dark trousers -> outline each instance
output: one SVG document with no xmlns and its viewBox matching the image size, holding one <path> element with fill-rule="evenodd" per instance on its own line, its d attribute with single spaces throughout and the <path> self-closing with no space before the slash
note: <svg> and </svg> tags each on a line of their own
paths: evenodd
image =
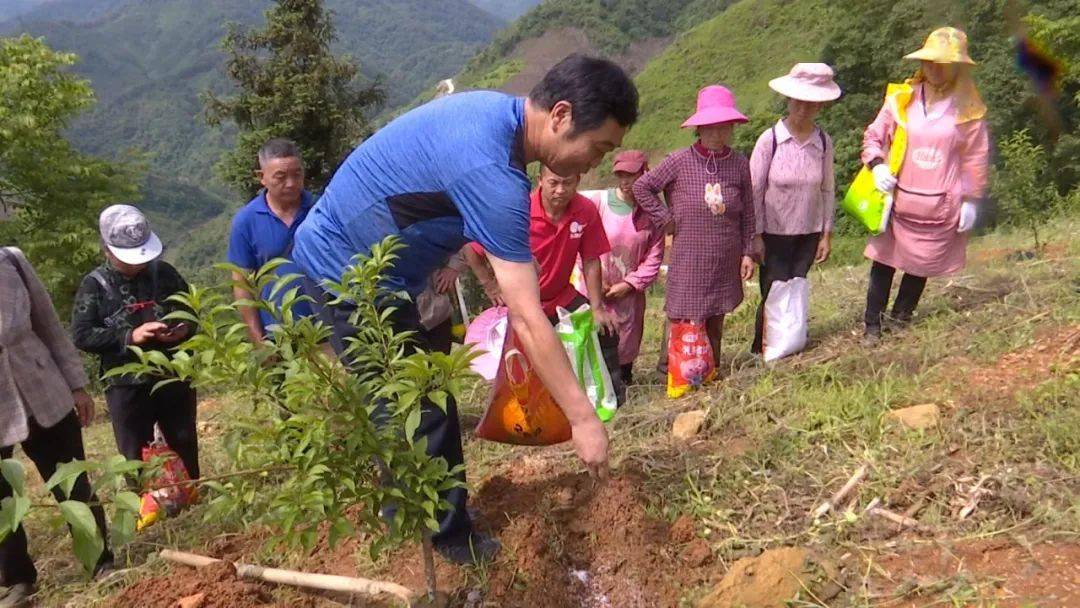
<svg viewBox="0 0 1080 608">
<path fill-rule="evenodd" d="M 621 373 L 622 379 L 624 386 L 631 386 L 633 383 L 633 364 L 629 363 L 620 366 Z"/>
<path fill-rule="evenodd" d="M 662 335 L 660 343 L 660 347 L 656 369 L 662 374 L 666 376 L 668 372 L 668 359 L 670 346 L 669 343 L 669 320 L 665 317 L 663 321 Z"/>
<path fill-rule="evenodd" d="M 617 334 L 609 334 L 602 331 L 598 331 L 599 342 L 603 358 L 612 380 L 612 386 L 617 398 L 617 402 L 620 407 L 625 402 L 626 386 L 623 376 L 622 367 L 619 363 L 618 349 L 619 345 L 619 338 Z M 580 294 L 564 308 L 571 311 L 576 310 L 589 301 Z M 554 326 L 558 321 L 557 315 L 547 317 Z"/>
<path fill-rule="evenodd" d="M 121 454 L 130 460 L 142 460 L 142 448 L 150 444 L 154 438 L 153 427 L 157 424 L 170 448 L 178 454 L 192 479 L 201 477 L 198 459 L 198 442 L 196 424 L 196 392 L 189 384 L 175 381 L 152 392 L 153 383 L 111 386 L 105 392 L 107 403 L 117 445 Z"/>
<path fill-rule="evenodd" d="M 875 261 L 871 266 L 864 321 L 867 327 L 880 328 L 883 314 L 887 306 L 896 269 L 890 266 Z M 901 321 L 909 321 L 914 313 L 926 285 L 927 278 L 904 273 L 893 306 L 892 316 Z"/>
<path fill-rule="evenodd" d="M 427 455 L 444 458 L 451 469 L 464 464 L 460 424 L 455 400 L 448 397 L 445 412 L 429 400 L 422 400 L 421 421 L 415 436 L 427 438 Z M 449 352 L 450 321 L 429 331 L 420 326 L 418 309 L 413 302 L 395 302 L 396 310 L 389 320 L 396 332 L 414 331 L 411 354 L 417 348 L 429 351 Z M 347 339 L 356 335 L 357 330 L 348 320 L 356 306 L 346 303 L 329 306 L 326 292 L 309 279 L 304 279 L 305 290 L 315 301 L 315 307 L 321 321 L 332 330 L 331 345 L 340 357 L 348 345 Z M 472 522 L 466 508 L 468 492 L 463 486 L 440 494 L 440 498 L 451 503 L 451 510 L 437 514 L 441 529 L 432 537 L 435 544 L 453 544 L 467 542 L 472 532 Z M 463 472 L 458 479 L 464 483 L 465 477 Z M 448 330 L 440 333 L 440 328 Z"/>
<path fill-rule="evenodd" d="M 29 435 L 21 444 L 24 452 L 33 462 L 43 479 L 48 480 L 60 464 L 76 460 L 85 461 L 85 456 L 80 425 L 73 410 L 69 415 L 52 427 L 42 428 L 32 418 L 29 422 Z M 38 573 L 28 552 L 28 538 L 22 525 L 13 533 L 8 535 L 0 544 L 0 575 L 4 586 L 36 583 Z M 97 497 L 93 494 L 87 475 L 78 476 L 69 499 L 88 503 L 97 503 Z M 100 505 L 91 505 L 91 510 L 102 538 L 106 539 L 106 549 L 99 559 L 99 563 L 113 559 L 107 544 L 108 538 L 104 511 Z M 0 475 L 0 499 L 11 497 L 14 491 L 7 481 Z M 14 446 L 0 447 L 0 457 L 7 460 L 13 456 Z M 58 487 L 51 490 L 57 501 L 69 500 Z"/>
<path fill-rule="evenodd" d="M 750 351 L 754 353 L 762 353 L 765 303 L 772 285 L 775 281 L 786 281 L 796 278 L 805 278 L 813 264 L 822 233 L 800 235 L 783 235 L 763 234 L 764 248 L 764 259 L 759 274 L 761 301 L 757 313 L 754 340 Z"/>
</svg>

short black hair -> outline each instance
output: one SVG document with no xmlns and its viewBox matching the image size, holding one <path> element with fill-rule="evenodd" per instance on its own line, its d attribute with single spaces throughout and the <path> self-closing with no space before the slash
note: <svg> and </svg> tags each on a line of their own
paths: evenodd
<svg viewBox="0 0 1080 608">
<path fill-rule="evenodd" d="M 270 160 L 284 158 L 299 158 L 302 162 L 302 155 L 298 145 L 292 140 L 285 138 L 272 138 L 262 145 L 258 153 L 258 160 L 260 165 Z"/>
<path fill-rule="evenodd" d="M 545 110 L 551 110 L 559 101 L 567 101 L 573 106 L 573 126 L 572 135 L 601 127 L 608 118 L 612 118 L 622 127 L 630 127 L 637 121 L 639 95 L 636 87 L 624 70 L 612 61 L 574 53 L 556 64 L 532 90 L 528 98 Z"/>
</svg>

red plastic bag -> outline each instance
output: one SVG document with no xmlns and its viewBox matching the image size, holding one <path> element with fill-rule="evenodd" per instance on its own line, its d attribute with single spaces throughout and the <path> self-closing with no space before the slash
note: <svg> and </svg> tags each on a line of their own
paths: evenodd
<svg viewBox="0 0 1080 608">
<path fill-rule="evenodd" d="M 160 432 L 159 428 L 155 424 L 155 438 L 153 442 L 142 449 L 142 460 L 147 463 L 160 458 L 163 462 L 158 476 L 148 484 L 151 488 L 142 495 L 140 514 L 136 530 L 142 530 L 157 522 L 161 518 L 175 515 L 188 506 L 198 501 L 198 493 L 194 484 L 182 483 L 191 480 L 190 476 L 178 454 L 169 447 Z"/>
<path fill-rule="evenodd" d="M 667 395 L 672 398 L 680 397 L 690 390 L 712 380 L 716 371 L 711 347 L 704 323 L 696 321 L 671 321 L 670 326 L 668 352 L 668 374 Z"/>
<path fill-rule="evenodd" d="M 477 437 L 492 441 L 517 445 L 530 445 L 537 446 L 561 443 L 571 439 L 571 427 L 563 411 L 556 403 L 543 383 L 533 370 L 512 328 L 508 328 L 488 407 L 475 432 Z"/>
</svg>

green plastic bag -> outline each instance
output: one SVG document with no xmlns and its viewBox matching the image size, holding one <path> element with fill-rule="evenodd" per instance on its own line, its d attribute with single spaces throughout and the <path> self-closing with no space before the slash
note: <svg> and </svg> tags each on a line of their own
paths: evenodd
<svg viewBox="0 0 1080 608">
<path fill-rule="evenodd" d="M 864 165 L 856 176 L 839 206 L 873 234 L 879 234 L 885 230 L 891 214 L 892 195 L 883 193 L 876 188 L 871 170 Z M 908 83 L 890 83 L 887 88 L 885 101 L 896 120 L 896 126 L 894 131 L 887 161 L 890 171 L 894 175 L 899 175 L 907 147 L 907 107 L 913 96 L 913 87 Z"/>
<path fill-rule="evenodd" d="M 864 227 L 873 234 L 879 234 L 885 230 L 891 210 L 891 195 L 887 195 L 879 191 L 875 185 L 872 172 L 864 166 L 848 189 L 840 205 L 842 209 L 854 218 Z"/>
<path fill-rule="evenodd" d="M 611 378 L 602 355 L 599 339 L 592 312 L 588 304 L 585 304 L 572 313 L 561 307 L 557 308 L 558 320 L 556 331 L 564 347 L 580 385 L 593 405 L 600 420 L 608 423 L 614 416 L 618 405 Z"/>
</svg>

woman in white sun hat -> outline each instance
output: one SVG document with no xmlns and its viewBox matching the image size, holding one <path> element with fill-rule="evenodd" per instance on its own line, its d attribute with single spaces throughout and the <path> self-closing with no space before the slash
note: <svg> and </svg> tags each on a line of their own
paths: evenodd
<svg viewBox="0 0 1080 608">
<path fill-rule="evenodd" d="M 773 282 L 805 277 L 813 264 L 823 262 L 829 257 L 835 209 L 834 149 L 831 137 L 815 124 L 814 119 L 826 104 L 840 97 L 842 89 L 833 81 L 834 71 L 824 63 L 798 63 L 786 75 L 769 81 L 770 88 L 787 98 L 787 114 L 759 136 L 750 159 L 756 220 L 755 245 L 761 262 L 760 283 L 762 303 L 759 308 L 752 352 L 762 352 L 764 303 Z"/>
</svg>

